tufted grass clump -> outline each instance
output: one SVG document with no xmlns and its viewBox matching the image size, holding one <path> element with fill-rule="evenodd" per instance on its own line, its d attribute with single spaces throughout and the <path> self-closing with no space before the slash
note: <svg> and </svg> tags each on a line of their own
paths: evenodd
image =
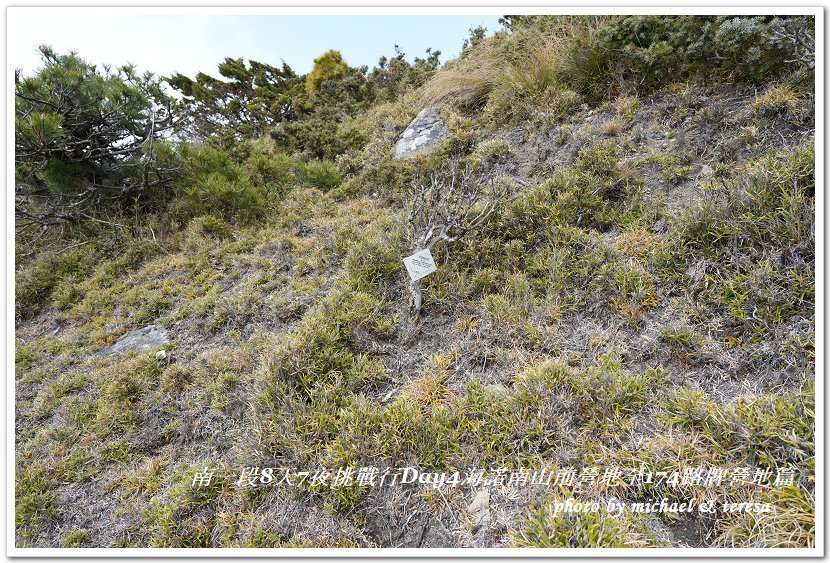
<svg viewBox="0 0 830 563">
<path fill-rule="evenodd" d="M 24 539 L 37 530 L 40 525 L 58 515 L 56 503 L 56 496 L 53 490 L 54 484 L 43 469 L 31 464 L 25 465 L 18 464 L 16 472 L 15 493 L 15 525 Z"/>
<path fill-rule="evenodd" d="M 810 242 L 814 213 L 813 205 L 815 188 L 814 169 L 814 150 L 812 142 L 807 142 L 791 150 L 773 151 L 750 163 L 741 175 L 711 188 L 708 196 L 684 213 L 677 225 L 677 232 L 687 249 L 700 251 L 707 257 L 726 257 L 755 243 L 767 246 Z"/>
<path fill-rule="evenodd" d="M 104 438 L 113 435 L 123 435 L 135 426 L 137 414 L 136 410 L 139 399 L 157 384 L 162 370 L 161 362 L 151 351 L 115 364 L 105 377 L 100 379 L 101 389 L 94 425 L 95 433 Z"/>
<path fill-rule="evenodd" d="M 52 295 L 70 291 L 73 299 L 77 299 L 78 295 L 77 290 L 72 290 L 73 286 L 90 273 L 103 256 L 94 246 L 85 245 L 67 250 L 59 254 L 42 253 L 32 261 L 16 270 L 15 280 L 16 318 L 21 319 L 28 317 L 39 311 Z"/>
<path fill-rule="evenodd" d="M 353 351 L 353 341 L 365 332 L 388 337 L 393 328 L 379 316 L 383 303 L 365 293 L 355 292 L 351 294 L 334 293 L 316 314 L 307 316 L 291 338 L 276 340 L 266 352 L 258 372 L 263 384 L 262 390 L 256 398 L 255 404 L 266 439 L 275 452 L 289 460 L 310 463 L 319 456 L 324 446 L 337 433 L 339 412 L 348 405 L 355 395 L 378 386 L 387 377 L 383 368 L 368 355 Z"/>
<path fill-rule="evenodd" d="M 437 73 L 424 89 L 424 96 L 431 102 L 442 101 L 464 108 L 484 108 L 484 113 L 498 124 L 530 117 L 538 110 L 555 120 L 565 115 L 581 103 L 579 90 L 569 83 L 569 70 L 577 64 L 590 73 L 592 56 L 588 51 L 580 49 L 592 29 L 588 19 L 560 18 L 556 25 L 543 34 L 518 29 L 511 34 L 498 33 L 463 53 L 459 58 Z"/>
<path fill-rule="evenodd" d="M 720 532 L 712 545 L 719 547 L 794 548 L 810 548 L 816 545 L 815 500 L 814 493 L 800 486 L 793 486 L 776 487 L 762 493 L 759 497 L 759 502 L 769 502 L 776 510 L 770 513 L 751 514 L 727 514 L 720 523 Z"/>
<path fill-rule="evenodd" d="M 815 410 L 815 398 L 813 384 L 806 384 L 803 389 L 779 395 L 748 396 L 737 400 L 734 404 L 718 405 L 707 400 L 701 391 L 681 388 L 665 404 L 667 422 L 680 427 L 700 431 L 707 439 L 715 453 L 722 459 L 740 460 L 747 463 L 775 467 L 790 464 L 806 467 L 814 454 Z"/>
<path fill-rule="evenodd" d="M 165 495 L 154 497 L 142 513 L 142 520 L 146 528 L 141 532 L 149 537 L 149 546 L 158 547 L 206 548 L 214 546 L 212 534 L 216 521 L 215 506 L 219 499 L 231 495 L 231 480 L 223 477 L 221 469 L 210 463 L 196 464 L 185 464 L 164 480 L 167 487 Z M 208 486 L 193 486 L 193 475 L 205 469 L 218 472 Z"/>
<path fill-rule="evenodd" d="M 551 504 L 556 501 L 563 502 L 564 498 L 550 497 L 545 504 L 536 502 L 536 507 L 529 510 L 522 528 L 511 533 L 512 547 L 559 548 L 630 548 L 655 547 L 660 544 L 647 523 L 645 514 L 637 514 L 626 511 L 619 517 L 609 515 L 605 510 L 605 502 L 599 502 L 600 511 L 580 513 L 560 513 L 555 515 Z M 577 497 L 576 502 L 591 502 L 596 499 L 581 498 Z"/>
<path fill-rule="evenodd" d="M 811 141 L 793 149 L 771 152 L 749 163 L 741 174 L 710 188 L 709 196 L 685 212 L 676 222 L 672 252 L 677 258 L 701 255 L 710 265 L 702 272 L 695 288 L 715 310 L 726 313 L 733 319 L 731 336 L 737 343 L 758 342 L 776 326 L 793 318 L 811 316 L 814 299 L 814 245 L 815 215 L 814 155 Z"/>
<path fill-rule="evenodd" d="M 612 351 L 600 357 L 596 366 L 589 367 L 575 376 L 571 382 L 572 392 L 578 402 L 580 415 L 585 418 L 597 421 L 609 418 L 618 418 L 629 414 L 645 406 L 649 400 L 653 389 L 663 380 L 664 374 L 661 367 L 650 368 L 640 374 L 631 373 L 623 368 L 620 356 Z"/>
</svg>

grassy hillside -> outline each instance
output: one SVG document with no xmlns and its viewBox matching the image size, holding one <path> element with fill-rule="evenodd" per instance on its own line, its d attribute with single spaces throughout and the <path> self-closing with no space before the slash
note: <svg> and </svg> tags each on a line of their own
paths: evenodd
<svg viewBox="0 0 830 563">
<path fill-rule="evenodd" d="M 231 152 L 206 144 L 185 148 L 180 157 L 194 171 L 165 209 L 132 216 L 132 227 L 68 243 L 58 252 L 18 252 L 16 360 L 16 544 L 31 547 L 484 547 L 507 546 L 572 547 L 807 547 L 815 544 L 815 219 L 813 71 L 801 64 L 741 58 L 738 46 L 710 69 L 669 40 L 635 47 L 625 43 L 626 22 L 531 19 L 471 46 L 422 85 L 340 121 L 337 138 L 361 138 L 331 161 L 285 150 L 274 136 L 245 140 Z M 406 188 L 454 155 L 487 170 L 502 163 L 516 188 L 480 229 L 435 250 L 438 271 L 424 279 L 424 311 L 411 319 L 402 260 L 413 248 L 406 221 Z M 503 467 L 508 471 L 601 468 L 596 482 L 582 487 L 476 486 L 236 487 L 244 466 L 296 468 L 408 467 L 447 472 Z M 704 500 L 771 503 L 769 514 L 553 514 L 552 504 L 572 496 L 585 501 Z M 749 482 L 612 484 L 600 479 L 605 468 L 670 472 L 698 467 L 751 468 Z M 413 117 L 429 103 L 439 105 L 451 134 L 439 147 L 409 159 L 392 159 L 392 144 Z M 128 332 L 151 324 L 165 328 L 171 343 L 142 353 L 96 355 Z M 754 486 L 756 468 L 794 469 L 792 485 Z M 193 475 L 207 467 L 217 472 L 209 487 L 193 487 Z M 485 512 L 470 509 L 482 489 L 487 491 Z M 623 71 L 639 61 L 646 73 L 636 79 Z M 745 40 L 757 47 L 763 34 Z"/>
</svg>

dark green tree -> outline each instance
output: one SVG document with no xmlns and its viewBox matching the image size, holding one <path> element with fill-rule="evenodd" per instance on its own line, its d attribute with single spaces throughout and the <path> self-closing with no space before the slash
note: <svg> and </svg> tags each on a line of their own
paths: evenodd
<svg viewBox="0 0 830 563">
<path fill-rule="evenodd" d="M 393 101 L 406 92 L 422 85 L 432 76 L 439 66 L 440 51 L 434 51 L 430 48 L 426 49 L 426 58 L 416 57 L 411 65 L 405 58 L 405 53 L 395 44 L 395 56 L 390 58 L 381 57 L 377 65 L 368 75 L 368 80 L 373 100 L 377 102 Z"/>
<path fill-rule="evenodd" d="M 367 109 L 373 100 L 366 76 L 368 70 L 366 66 L 350 67 L 338 51 L 330 50 L 315 59 L 314 68 L 305 78 L 306 103 L 298 114 L 297 119 L 274 128 L 271 133 L 274 140 L 286 149 L 305 153 L 310 158 L 331 159 L 349 149 L 360 145 L 366 141 L 362 137 L 342 134 L 340 126 L 345 120 Z"/>
<path fill-rule="evenodd" d="M 469 36 L 464 41 L 462 48 L 462 52 L 474 47 L 480 43 L 485 39 L 487 28 L 482 26 L 478 26 L 474 28 L 469 28 Z"/>
<path fill-rule="evenodd" d="M 101 71 L 72 52 L 61 56 L 47 46 L 40 46 L 40 53 L 43 65 L 33 77 L 23 77 L 19 70 L 15 75 L 15 129 L 16 215 L 18 228 L 42 228 L 65 222 L 78 222 L 91 217 L 110 202 L 134 201 L 142 193 L 166 183 L 168 178 L 159 156 L 165 150 L 159 141 L 172 124 L 171 100 L 162 90 L 159 78 L 149 73 L 139 74 L 133 66 L 127 65 L 114 69 L 104 66 Z"/>
<path fill-rule="evenodd" d="M 242 138 L 258 137 L 266 133 L 277 123 L 294 120 L 306 101 L 303 77 L 299 76 L 284 62 L 280 68 L 252 60 L 246 65 L 243 59 L 226 58 L 218 67 L 221 79 L 199 72 L 194 80 L 177 72 L 166 80 L 183 95 L 179 109 L 186 122 L 186 132 L 198 139 L 211 139 L 232 143 Z"/>
</svg>

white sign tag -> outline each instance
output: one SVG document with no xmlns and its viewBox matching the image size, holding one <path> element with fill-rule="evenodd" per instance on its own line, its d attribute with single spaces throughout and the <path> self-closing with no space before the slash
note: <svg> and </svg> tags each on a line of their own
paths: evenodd
<svg viewBox="0 0 830 563">
<path fill-rule="evenodd" d="M 425 249 L 403 259 L 406 268 L 412 281 L 417 281 L 433 272 L 437 270 L 434 260 L 429 249 Z"/>
</svg>

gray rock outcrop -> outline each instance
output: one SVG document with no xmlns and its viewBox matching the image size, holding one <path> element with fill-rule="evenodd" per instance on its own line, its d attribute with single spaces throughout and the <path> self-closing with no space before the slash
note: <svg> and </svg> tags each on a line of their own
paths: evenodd
<svg viewBox="0 0 830 563">
<path fill-rule="evenodd" d="M 396 158 L 405 158 L 422 151 L 433 147 L 441 142 L 448 134 L 437 107 L 432 106 L 423 109 L 409 125 L 396 142 L 394 149 Z"/>
<path fill-rule="evenodd" d="M 153 324 L 149 326 L 130 332 L 125 335 L 115 343 L 97 352 L 95 356 L 102 357 L 107 357 L 114 354 L 135 351 L 144 352 L 156 347 L 161 347 L 168 343 L 169 339 L 167 333 L 162 329 Z"/>
</svg>

